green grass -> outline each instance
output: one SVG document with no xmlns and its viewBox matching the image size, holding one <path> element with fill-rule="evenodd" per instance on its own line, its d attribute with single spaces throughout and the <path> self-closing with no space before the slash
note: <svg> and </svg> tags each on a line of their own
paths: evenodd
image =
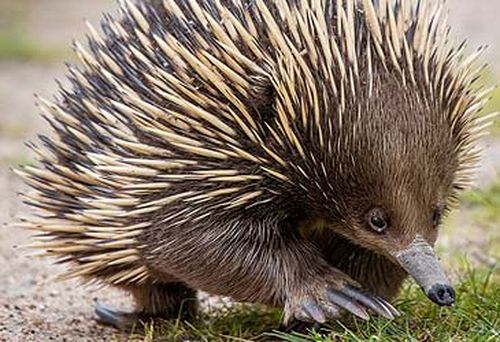
<svg viewBox="0 0 500 342">
<path fill-rule="evenodd" d="M 204 314 L 199 317 L 197 321 L 191 323 L 189 322 L 173 321 L 158 323 L 150 323 L 146 325 L 144 332 L 142 330 L 137 334 L 132 334 L 131 340 L 136 341 L 155 341 L 159 340 L 164 341 L 182 341 L 186 340 L 203 341 L 224 341 L 228 340 L 237 341 L 262 338 L 266 336 L 266 332 L 271 332 L 279 326 L 281 318 L 281 312 L 277 310 L 269 309 L 259 306 L 255 306 L 240 304 L 230 307 L 226 307 L 210 314 Z"/>
<path fill-rule="evenodd" d="M 456 304 L 451 308 L 440 308 L 428 300 L 419 288 L 412 282 L 408 282 L 404 287 L 399 298 L 395 304 L 402 315 L 393 321 L 375 317 L 367 322 L 355 320 L 347 324 L 336 322 L 329 326 L 306 333 L 295 333 L 289 334 L 277 331 L 281 316 L 281 311 L 243 305 L 223 310 L 215 314 L 205 315 L 192 323 L 178 321 L 147 325 L 144 333 L 131 335 L 130 339 L 134 341 L 258 341 L 265 340 L 299 342 L 360 341 L 495 341 L 500 339 L 500 287 L 498 283 L 498 276 L 495 269 L 473 269 L 466 262 L 462 271 L 464 275 L 455 289 L 457 294 Z"/>
</svg>

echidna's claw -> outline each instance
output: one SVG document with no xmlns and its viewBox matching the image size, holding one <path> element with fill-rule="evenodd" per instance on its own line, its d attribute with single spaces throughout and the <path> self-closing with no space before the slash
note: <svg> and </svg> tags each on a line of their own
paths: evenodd
<svg viewBox="0 0 500 342">
<path fill-rule="evenodd" d="M 319 323 L 323 323 L 326 322 L 325 314 L 324 313 L 320 306 L 313 301 L 307 301 L 306 303 L 302 305 L 303 310 L 307 313 L 307 315 L 311 317 L 313 321 L 315 321 Z"/>
<path fill-rule="evenodd" d="M 399 311 L 391 304 L 382 298 L 378 297 L 376 299 L 384 306 L 391 312 L 394 317 L 399 317 L 400 315 Z"/>
<path fill-rule="evenodd" d="M 331 289 L 327 289 L 327 295 L 328 299 L 333 303 L 359 317 L 365 320 L 369 320 L 369 315 L 365 309 L 360 305 L 357 302 L 354 298 L 350 298 L 345 294 L 339 291 Z"/>
<path fill-rule="evenodd" d="M 291 317 L 304 322 L 314 322 L 322 324 L 328 321 L 341 318 L 346 311 L 364 320 L 369 320 L 372 312 L 391 320 L 400 315 L 398 311 L 389 303 L 384 299 L 376 295 L 372 294 L 355 282 L 344 279 L 341 283 L 333 280 L 327 286 L 313 287 L 312 291 L 309 289 L 303 290 L 307 295 L 294 300 L 293 296 L 291 303 L 285 306 L 285 322 Z"/>
<path fill-rule="evenodd" d="M 101 322 L 107 325 L 116 326 L 118 322 L 119 313 L 116 311 L 112 309 L 98 300 L 95 300 L 95 312 L 100 322 Z"/>
<path fill-rule="evenodd" d="M 95 312 L 100 322 L 107 325 L 113 326 L 121 330 L 128 330 L 133 329 L 134 325 L 138 322 L 138 316 L 133 313 L 129 313 L 115 310 L 104 304 L 98 300 L 95 300 Z"/>
<path fill-rule="evenodd" d="M 394 319 L 395 314 L 399 314 L 395 308 L 390 304 L 381 298 L 371 295 L 367 293 L 362 289 L 349 285 L 348 285 L 342 289 L 342 292 L 349 297 L 354 299 L 368 308 L 386 318 L 390 319 Z"/>
</svg>

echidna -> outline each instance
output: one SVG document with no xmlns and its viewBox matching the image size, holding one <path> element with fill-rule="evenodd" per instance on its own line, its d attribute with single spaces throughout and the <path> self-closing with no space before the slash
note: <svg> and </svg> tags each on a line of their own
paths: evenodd
<svg viewBox="0 0 500 342">
<path fill-rule="evenodd" d="M 69 66 L 70 87 L 62 88 L 54 103 L 40 98 L 39 105 L 54 132 L 54 137 L 41 136 L 38 146 L 32 145 L 40 162 L 19 171 L 32 190 L 25 196 L 28 204 L 40 210 L 38 217 L 23 220 L 22 226 L 40 231 L 38 247 L 70 266 L 67 276 L 110 284 L 132 292 L 137 302 L 137 312 L 125 314 L 100 306 L 96 310 L 104 321 L 121 326 L 143 316 L 176 317 L 180 312 L 193 314 L 196 303 L 192 299 L 196 290 L 284 308 L 286 319 L 323 322 L 348 311 L 367 320 L 369 310 L 392 319 L 398 312 L 388 303 L 409 273 L 431 300 L 440 305 L 452 305 L 455 295 L 433 251 L 441 218 L 456 202 L 457 194 L 468 185 L 478 154 L 477 139 L 491 120 L 478 114 L 488 93 L 475 84 L 480 68 L 475 67 L 478 53 L 463 58 L 464 44 L 457 47 L 451 42 L 441 1 L 309 0 L 175 0 L 135 2 L 124 0 L 119 18 L 105 17 L 101 34 L 90 27 L 89 49 L 74 45 L 82 66 Z"/>
</svg>

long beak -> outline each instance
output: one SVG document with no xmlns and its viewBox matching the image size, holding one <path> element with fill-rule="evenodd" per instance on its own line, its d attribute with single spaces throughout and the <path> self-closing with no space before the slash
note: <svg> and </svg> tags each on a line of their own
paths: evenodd
<svg viewBox="0 0 500 342">
<path fill-rule="evenodd" d="M 411 275 L 420 286 L 426 295 L 434 302 L 441 306 L 449 306 L 453 304 L 455 296 L 453 288 L 451 287 L 431 246 L 418 234 L 414 241 L 404 250 L 394 253 L 393 255 L 401 266 Z"/>
</svg>

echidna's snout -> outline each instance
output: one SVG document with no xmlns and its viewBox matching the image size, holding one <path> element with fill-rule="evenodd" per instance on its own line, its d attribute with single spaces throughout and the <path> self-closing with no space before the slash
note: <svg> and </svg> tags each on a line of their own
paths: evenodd
<svg viewBox="0 0 500 342">
<path fill-rule="evenodd" d="M 393 255 L 398 262 L 415 280 L 420 286 L 425 293 L 432 301 L 441 306 L 449 306 L 453 304 L 455 299 L 455 294 L 453 289 L 450 285 L 436 256 L 431 246 L 419 235 L 413 241 L 405 250 L 397 252 Z"/>
<path fill-rule="evenodd" d="M 431 288 L 426 294 L 431 300 L 441 306 L 449 306 L 453 304 L 455 296 L 454 291 L 452 287 L 446 284 L 434 284 Z"/>
</svg>

